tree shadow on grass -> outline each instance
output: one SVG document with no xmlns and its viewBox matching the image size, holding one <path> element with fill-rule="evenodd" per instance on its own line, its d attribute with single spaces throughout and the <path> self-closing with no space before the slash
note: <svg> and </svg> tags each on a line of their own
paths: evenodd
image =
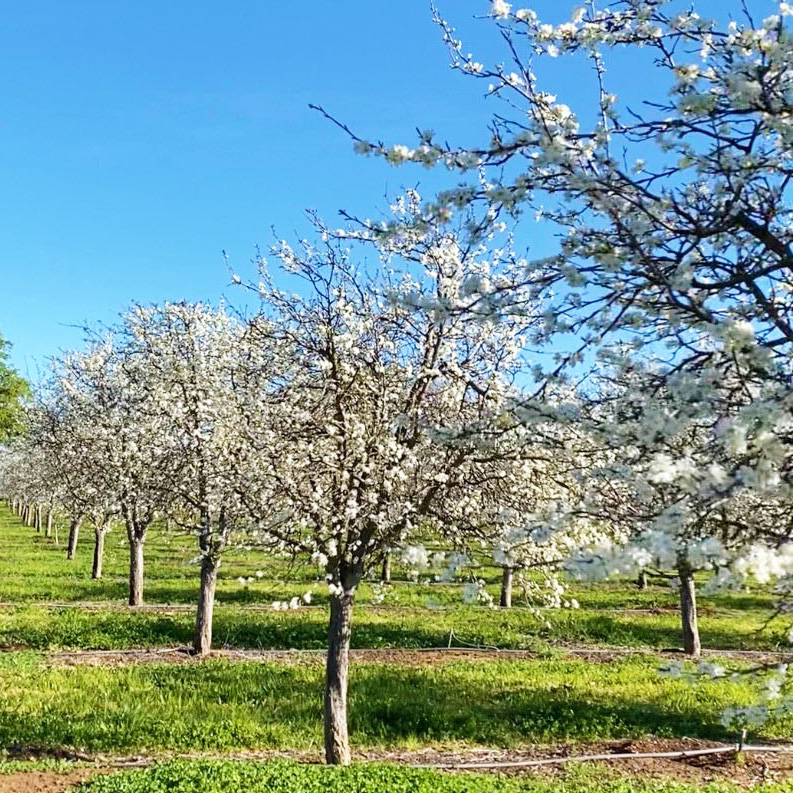
<svg viewBox="0 0 793 793">
<path fill-rule="evenodd" d="M 451 631 L 455 646 L 495 646 L 505 648 L 535 648 L 545 640 L 577 645 L 602 644 L 623 647 L 677 648 L 681 642 L 675 619 L 651 615 L 633 618 L 578 614 L 572 619 L 553 623 L 550 631 L 529 613 L 453 610 L 437 613 L 425 610 L 385 612 L 360 610 L 357 614 L 352 636 L 353 648 L 423 648 L 448 646 Z M 47 609 L 33 606 L 0 612 L 0 647 L 95 649 L 119 649 L 143 647 L 168 647 L 190 643 L 194 619 L 191 608 L 168 611 L 89 610 L 69 607 Z M 324 649 L 327 637 L 327 615 L 325 609 L 306 609 L 292 612 L 248 611 L 223 607 L 215 613 L 214 646 L 242 649 Z M 768 648 L 775 638 L 767 633 L 759 637 L 733 623 L 702 623 L 704 648 Z"/>
<path fill-rule="evenodd" d="M 582 741 L 645 737 L 649 735 L 723 740 L 728 737 L 714 712 L 692 705 L 684 707 L 631 699 L 616 693 L 595 699 L 579 689 L 566 689 L 562 684 L 555 689 L 526 690 L 519 688 L 509 692 L 465 691 L 452 681 L 436 680 L 411 680 L 408 686 L 399 686 L 386 672 L 363 681 L 355 677 L 351 686 L 351 728 L 359 738 L 388 744 L 407 740 L 444 742 L 462 740 L 480 744 L 492 743 L 507 746 L 533 742 Z"/>
<path fill-rule="evenodd" d="M 624 647 L 677 648 L 681 646 L 681 631 L 677 615 L 672 614 L 622 615 L 597 614 L 578 612 L 568 620 L 564 615 L 557 620 L 551 617 L 551 629 L 540 633 L 544 638 L 562 641 L 612 645 Z M 699 623 L 703 649 L 770 649 L 776 644 L 777 637 L 767 631 L 759 634 L 739 618 L 709 617 L 705 615 Z"/>
<path fill-rule="evenodd" d="M 711 697 L 695 697 L 679 681 L 650 684 L 649 671 L 630 664 L 582 674 L 585 664 L 570 665 L 570 671 L 548 662 L 497 663 L 414 668 L 354 664 L 351 677 L 350 720 L 353 741 L 359 745 L 392 746 L 458 742 L 496 746 L 654 736 L 729 739 L 717 721 L 721 703 Z M 322 666 L 210 662 L 198 665 L 152 665 L 100 670 L 43 670 L 32 684 L 48 693 L 20 708 L 17 692 L 0 702 L 0 747 L 18 745 L 83 747 L 90 751 L 156 749 L 296 748 L 319 745 L 321 735 Z M 634 693 L 638 674 L 642 693 Z"/>
</svg>

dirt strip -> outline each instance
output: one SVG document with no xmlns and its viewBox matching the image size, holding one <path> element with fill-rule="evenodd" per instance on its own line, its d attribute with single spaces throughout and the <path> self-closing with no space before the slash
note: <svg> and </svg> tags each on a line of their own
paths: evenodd
<svg viewBox="0 0 793 793">
<path fill-rule="evenodd" d="M 430 748 L 416 751 L 380 750 L 355 750 L 354 762 L 381 762 L 420 766 L 450 766 L 474 763 L 499 763 L 606 753 L 610 754 L 685 751 L 716 747 L 714 743 L 682 738 L 530 746 L 517 749 L 467 748 L 451 751 Z M 639 758 L 597 763 L 604 773 L 622 778 L 634 778 L 683 781 L 692 784 L 703 784 L 725 780 L 748 789 L 764 782 L 780 781 L 793 778 L 793 754 L 753 753 L 738 760 L 731 754 L 681 758 Z M 52 771 L 22 771 L 0 777 L 0 793 L 64 793 L 96 773 L 113 773 L 125 768 L 143 768 L 178 756 L 164 755 L 119 757 L 99 756 L 88 758 L 81 755 L 77 758 L 92 765 L 60 773 Z M 286 752 L 265 751 L 228 754 L 181 754 L 182 758 L 219 757 L 263 761 L 278 757 L 309 763 L 321 763 L 321 753 L 317 750 Z M 508 773 L 562 779 L 568 771 L 560 764 L 527 771 L 519 769 Z M 13 755 L 20 759 L 38 759 L 52 755 L 48 752 L 29 747 L 19 747 Z M 68 758 L 68 753 L 60 752 L 58 756 Z"/>
<path fill-rule="evenodd" d="M 194 656 L 187 647 L 147 649 L 54 651 L 45 656 L 50 664 L 61 666 L 92 666 L 113 667 L 137 664 L 168 663 L 196 664 L 215 659 L 234 661 L 268 662 L 290 664 L 319 664 L 324 662 L 325 650 L 253 650 L 225 648 L 213 650 L 208 656 L 200 657 Z M 451 647 L 419 649 L 354 649 L 350 651 L 351 661 L 356 662 L 390 664 L 408 666 L 428 666 L 459 662 L 484 662 L 496 660 L 526 660 L 543 658 L 542 654 L 526 650 L 500 650 Z M 609 663 L 629 657 L 649 657 L 685 660 L 686 656 L 675 650 L 658 651 L 614 648 L 608 649 L 575 646 L 554 648 L 564 655 L 594 663 Z M 705 651 L 702 657 L 761 664 L 779 662 L 780 654 L 758 651 Z"/>
<path fill-rule="evenodd" d="M 0 601 L 0 609 L 15 609 L 27 606 L 50 609 L 61 609 L 70 608 L 91 611 L 99 610 L 160 613 L 179 612 L 191 612 L 195 610 L 195 603 L 147 603 L 132 607 L 120 601 Z M 680 613 L 677 607 L 659 607 L 641 608 L 585 608 L 586 612 L 627 616 L 674 614 Z M 428 608 L 418 605 L 376 605 L 361 604 L 369 613 L 414 613 L 418 611 L 426 612 Z M 261 612 L 273 612 L 272 603 L 244 603 L 224 602 L 223 606 L 233 608 L 240 611 Z M 529 608 L 519 605 L 512 606 L 511 611 L 533 613 L 537 610 L 541 611 L 558 612 L 559 609 L 549 607 Z M 699 615 L 713 615 L 719 613 L 720 609 L 706 605 L 699 608 Z M 319 604 L 301 606 L 301 611 L 325 611 L 327 606 Z M 452 605 L 434 605 L 432 611 L 454 611 L 457 607 Z"/>
</svg>

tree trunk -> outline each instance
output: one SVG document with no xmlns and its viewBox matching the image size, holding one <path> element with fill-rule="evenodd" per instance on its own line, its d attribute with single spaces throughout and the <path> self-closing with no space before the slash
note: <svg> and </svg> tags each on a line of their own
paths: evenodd
<svg viewBox="0 0 793 793">
<path fill-rule="evenodd" d="M 648 587 L 648 578 L 646 570 L 641 570 L 638 575 L 636 583 L 637 587 L 641 590 L 646 590 Z"/>
<path fill-rule="evenodd" d="M 143 584 L 144 558 L 143 554 L 145 539 L 145 532 L 131 531 L 129 539 L 130 562 L 129 583 L 129 606 L 139 606 L 143 604 Z"/>
<path fill-rule="evenodd" d="M 212 641 L 212 630 L 215 594 L 217 579 L 217 572 L 219 563 L 209 556 L 204 556 L 201 567 L 201 579 L 196 622 L 193 644 L 193 653 L 200 656 L 208 654 L 211 649 Z"/>
<path fill-rule="evenodd" d="M 46 520 L 45 537 L 49 538 L 52 536 L 53 518 L 53 510 L 52 506 L 48 506 L 46 516 Z"/>
<path fill-rule="evenodd" d="M 695 657 L 701 657 L 701 645 L 698 627 L 695 584 L 692 571 L 689 565 L 684 561 L 679 563 L 678 570 L 680 581 L 680 598 L 682 631 L 684 652 Z"/>
<path fill-rule="evenodd" d="M 72 560 L 75 558 L 78 540 L 79 530 L 81 522 L 79 518 L 73 516 L 70 520 L 69 536 L 67 550 L 67 559 Z"/>
<path fill-rule="evenodd" d="M 326 763 L 337 765 L 349 765 L 351 758 L 347 719 L 347 701 L 349 652 L 354 594 L 353 590 L 346 590 L 340 595 L 331 596 L 330 608 L 329 639 L 327 657 L 324 702 L 324 726 Z"/>
<path fill-rule="evenodd" d="M 387 551 L 383 559 L 381 577 L 381 583 L 391 583 L 391 555 Z"/>
<path fill-rule="evenodd" d="M 93 561 L 92 576 L 93 579 L 101 579 L 102 575 L 102 568 L 104 552 L 104 546 L 106 530 L 104 527 L 98 528 L 95 528 L 95 544 Z"/>
<path fill-rule="evenodd" d="M 42 509 L 41 505 L 37 503 L 34 508 L 34 524 L 37 532 L 41 533 L 42 525 Z"/>
<path fill-rule="evenodd" d="M 513 568 L 505 566 L 503 569 L 500 602 L 500 606 L 503 608 L 511 608 L 512 602 Z"/>
</svg>

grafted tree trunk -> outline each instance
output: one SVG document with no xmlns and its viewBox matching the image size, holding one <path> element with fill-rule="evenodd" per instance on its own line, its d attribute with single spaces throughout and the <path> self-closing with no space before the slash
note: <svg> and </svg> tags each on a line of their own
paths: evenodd
<svg viewBox="0 0 793 793">
<path fill-rule="evenodd" d="M 691 567 L 685 558 L 681 557 L 678 562 L 678 571 L 680 582 L 680 595 L 681 621 L 684 653 L 696 657 L 701 657 L 701 644 L 698 627 L 695 584 Z"/>
<path fill-rule="evenodd" d="M 636 583 L 638 588 L 641 590 L 646 590 L 648 587 L 648 576 L 646 570 L 641 570 L 638 575 Z"/>
<path fill-rule="evenodd" d="M 193 645 L 194 654 L 201 656 L 210 653 L 212 642 L 212 630 L 215 594 L 219 562 L 207 554 L 202 560 L 200 588 Z"/>
<path fill-rule="evenodd" d="M 503 608 L 511 608 L 512 604 L 512 594 L 514 569 L 508 566 L 504 566 L 502 574 L 502 579 L 500 601 L 500 606 Z"/>
<path fill-rule="evenodd" d="M 331 597 L 330 606 L 329 637 L 327 657 L 324 702 L 324 726 L 326 763 L 336 765 L 349 765 L 351 758 L 347 718 L 347 703 L 349 652 L 354 596 L 354 587 Z"/>
<path fill-rule="evenodd" d="M 386 551 L 383 559 L 381 575 L 381 583 L 391 583 L 391 557 L 390 552 Z"/>
<path fill-rule="evenodd" d="M 92 579 L 101 579 L 104 553 L 105 536 L 107 531 L 106 526 L 95 527 L 95 541 L 92 574 Z"/>
<path fill-rule="evenodd" d="M 67 559 L 72 560 L 75 558 L 81 521 L 79 517 L 72 516 L 70 520 L 69 535 L 67 549 Z"/>
</svg>

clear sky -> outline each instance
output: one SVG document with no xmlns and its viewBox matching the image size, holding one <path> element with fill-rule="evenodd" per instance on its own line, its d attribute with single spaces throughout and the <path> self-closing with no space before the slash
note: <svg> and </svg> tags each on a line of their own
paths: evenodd
<svg viewBox="0 0 793 793">
<path fill-rule="evenodd" d="M 486 116 L 495 107 L 481 99 L 485 86 L 452 72 L 427 0 L 392 1 L 306 0 L 301 4 L 258 0 L 137 2 L 27 0 L 5 5 L 0 34 L 0 170 L 4 187 L 0 201 L 0 332 L 13 343 L 12 363 L 33 379 L 48 355 L 81 342 L 80 323 L 110 320 L 131 301 L 235 298 L 220 251 L 227 250 L 235 270 L 243 273 L 257 243 L 265 247 L 273 241 L 272 227 L 285 238 L 307 230 L 302 210 L 313 207 L 330 219 L 340 207 L 369 217 L 387 205 L 384 194 L 410 184 L 431 193 L 439 178 L 415 168 L 394 170 L 382 162 L 355 156 L 348 138 L 306 106 L 318 102 L 366 136 L 412 144 L 416 127 L 431 127 L 455 143 L 482 143 Z M 472 18 L 488 10 L 487 0 L 438 0 L 476 53 L 493 51 L 493 23 Z M 543 0 L 532 5 L 556 23 L 567 17 L 575 2 Z M 573 98 L 583 90 L 560 64 L 553 78 Z"/>
</svg>

